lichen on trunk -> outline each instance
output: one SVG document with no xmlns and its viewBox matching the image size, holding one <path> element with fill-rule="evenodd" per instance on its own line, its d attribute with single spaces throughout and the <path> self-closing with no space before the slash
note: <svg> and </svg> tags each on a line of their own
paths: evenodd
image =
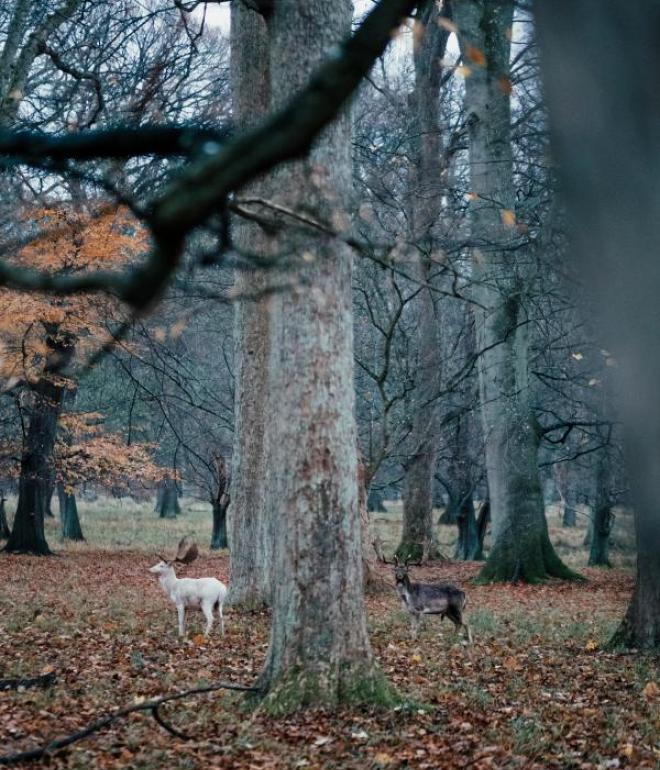
<svg viewBox="0 0 660 770">
<path fill-rule="evenodd" d="M 267 429 L 270 418 L 267 371 L 271 302 L 266 290 L 273 276 L 258 266 L 254 269 L 244 268 L 236 271 L 234 287 L 238 297 L 234 315 L 235 422 L 231 482 L 231 503 L 227 516 L 228 541 L 231 555 L 231 574 L 228 602 L 248 610 L 261 608 L 271 602 L 270 566 L 272 559 L 271 539 L 266 502 L 268 491 Z M 264 17 L 247 3 L 238 2 L 231 5 L 231 72 L 234 121 L 241 127 L 250 128 L 268 112 L 270 105 L 269 49 L 268 29 Z M 232 238 L 239 248 L 252 255 L 266 257 L 270 254 L 270 236 L 263 228 L 247 219 L 237 218 Z M 248 198 L 269 198 L 269 176 L 252 183 L 239 194 Z M 240 300 L 242 292 L 258 295 L 253 299 Z"/>
<path fill-rule="evenodd" d="M 271 637 L 266 662 L 259 681 L 265 709 L 277 714 L 312 705 L 334 708 L 345 703 L 393 703 L 396 694 L 374 659 L 367 632 L 364 595 L 361 520 L 358 499 L 358 461 L 354 405 L 351 277 L 353 264 L 349 247 L 321 232 L 284 230 L 278 245 L 291 259 L 290 275 L 297 285 L 272 297 L 269 361 L 269 467 L 268 505 L 273 519 L 273 607 Z M 350 32 L 352 9 L 350 0 L 316 0 L 313 14 L 299 3 L 276 3 L 269 17 L 271 81 L 274 107 L 280 106 L 306 82 L 312 68 Z M 344 112 L 312 147 L 307 160 L 280 167 L 272 193 L 276 205 L 309 213 L 341 230 L 349 227 L 344 207 L 351 193 L 351 150 L 349 117 Z"/>
</svg>

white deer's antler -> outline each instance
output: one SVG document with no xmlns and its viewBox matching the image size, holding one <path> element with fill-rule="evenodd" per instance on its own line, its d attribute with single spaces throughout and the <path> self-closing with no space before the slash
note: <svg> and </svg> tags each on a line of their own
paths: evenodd
<svg viewBox="0 0 660 770">
<path fill-rule="evenodd" d="M 198 549 L 197 545 L 191 537 L 185 536 L 179 543 L 176 555 L 174 559 L 174 562 L 186 564 L 192 563 L 198 556 Z"/>
</svg>

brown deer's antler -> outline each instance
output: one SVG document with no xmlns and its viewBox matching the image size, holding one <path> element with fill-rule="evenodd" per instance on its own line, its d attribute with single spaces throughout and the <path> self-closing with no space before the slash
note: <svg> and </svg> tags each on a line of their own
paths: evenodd
<svg viewBox="0 0 660 770">
<path fill-rule="evenodd" d="M 198 554 L 198 548 L 195 542 L 190 537 L 186 536 L 180 541 L 174 561 L 180 563 L 189 564 L 197 558 Z"/>
</svg>

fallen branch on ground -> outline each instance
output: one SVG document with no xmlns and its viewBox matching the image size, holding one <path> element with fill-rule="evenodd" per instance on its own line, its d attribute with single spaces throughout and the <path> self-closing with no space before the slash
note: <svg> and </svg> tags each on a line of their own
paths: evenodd
<svg viewBox="0 0 660 770">
<path fill-rule="evenodd" d="M 163 704 L 195 695 L 213 692 L 222 689 L 257 692 L 259 688 L 231 683 L 218 683 L 213 685 L 190 689 L 182 692 L 164 696 L 123 707 L 92 722 L 84 728 L 72 734 L 58 738 L 41 747 L 22 752 L 0 755 L 0 765 L 10 765 L 43 758 L 51 753 L 66 747 L 95 733 L 119 719 L 138 711 L 150 711 L 156 722 L 168 732 L 178 738 L 187 740 L 191 737 L 173 727 L 164 720 L 159 710 Z"/>
<path fill-rule="evenodd" d="M 26 689 L 36 687 L 40 687 L 45 688 L 55 683 L 56 679 L 56 672 L 49 672 L 44 674 L 33 677 L 17 678 L 10 678 L 0 679 L 0 691 Z"/>
</svg>

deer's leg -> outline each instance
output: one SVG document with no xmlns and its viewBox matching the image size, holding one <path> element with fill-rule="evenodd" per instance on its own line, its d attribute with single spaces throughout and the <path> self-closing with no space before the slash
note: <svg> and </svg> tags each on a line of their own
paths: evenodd
<svg viewBox="0 0 660 770">
<path fill-rule="evenodd" d="M 177 605 L 178 619 L 179 632 L 179 636 L 181 637 L 185 636 L 185 605 Z"/>
<path fill-rule="evenodd" d="M 416 612 L 411 612 L 411 630 L 413 639 L 417 639 L 418 635 L 420 615 Z"/>
<path fill-rule="evenodd" d="M 447 612 L 447 615 L 454 624 L 457 635 L 461 629 L 464 629 L 469 643 L 472 644 L 472 635 L 469 627 L 463 620 L 461 611 L 457 609 L 452 609 Z"/>
<path fill-rule="evenodd" d="M 202 605 L 202 611 L 206 619 L 206 626 L 204 634 L 207 638 L 209 636 L 212 628 L 213 622 L 213 605 L 205 604 Z"/>
<path fill-rule="evenodd" d="M 218 613 L 220 621 L 221 634 L 225 635 L 224 634 L 224 623 L 223 608 L 222 603 L 218 603 Z"/>
</svg>

